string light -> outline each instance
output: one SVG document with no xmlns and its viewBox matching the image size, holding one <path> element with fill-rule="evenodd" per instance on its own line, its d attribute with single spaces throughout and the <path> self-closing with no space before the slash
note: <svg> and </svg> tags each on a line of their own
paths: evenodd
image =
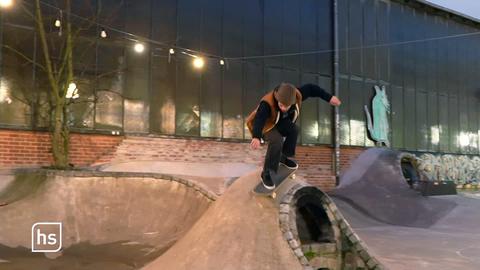
<svg viewBox="0 0 480 270">
<path fill-rule="evenodd" d="M 282 54 L 260 55 L 233 57 L 221 57 L 216 55 L 204 53 L 190 49 L 177 46 L 174 46 L 175 49 L 208 56 L 209 58 L 220 59 L 218 63 L 221 65 L 226 65 L 228 60 L 235 61 L 245 61 L 257 59 L 263 59 L 294 56 L 309 55 L 328 53 L 334 53 L 336 50 L 331 49 L 312 51 L 306 51 L 287 53 Z M 386 47 L 390 47 L 409 44 L 442 40 L 449 39 L 466 37 L 480 35 L 480 30 L 475 32 L 449 35 L 423 39 L 411 40 L 398 42 L 386 43 L 368 46 L 363 46 L 344 48 L 337 50 L 340 51 L 348 51 L 362 49 L 368 49 Z M 110 26 L 94 22 L 97 25 L 133 38 L 138 40 L 139 39 L 145 40 L 153 44 L 166 47 L 170 45 L 158 41 L 142 37 L 135 34 L 111 27 Z M 61 11 L 61 9 L 43 1 L 39 1 L 44 5 L 55 9 Z M 84 17 L 71 13 L 71 15 L 85 21 L 92 22 L 92 21 Z M 13 2 L 13 0 L 0 0 L 0 6 L 3 6 L 3 3 Z M 204 63 L 203 59 L 196 62 L 200 65 L 200 61 Z M 169 61 L 172 54 L 169 52 Z M 144 45 L 141 51 L 142 53 L 144 49 Z"/>
<path fill-rule="evenodd" d="M 107 33 L 103 28 L 100 34 L 100 35 L 102 38 L 106 38 L 107 37 Z"/>
<path fill-rule="evenodd" d="M 145 49 L 145 46 L 141 43 L 136 43 L 134 46 L 134 50 L 138 53 L 143 53 Z"/>
<path fill-rule="evenodd" d="M 59 15 L 55 21 L 54 25 L 58 28 L 60 28 L 60 33 L 61 31 L 62 22 L 61 21 L 63 17 L 63 11 L 61 10 L 59 10 Z"/>
<path fill-rule="evenodd" d="M 13 0 L 0 0 L 0 7 L 3 8 L 8 8 L 12 6 L 13 2 Z"/>
<path fill-rule="evenodd" d="M 54 23 L 55 27 L 59 28 L 58 35 L 58 36 L 62 36 L 62 24 L 63 12 L 61 9 L 59 12 L 59 18 L 58 16 Z"/>
<path fill-rule="evenodd" d="M 73 81 L 71 84 L 70 82 L 68 89 L 67 88 L 66 98 L 71 99 L 75 99 L 79 98 L 78 90 L 77 86 Z"/>
<path fill-rule="evenodd" d="M 172 62 L 171 61 L 171 57 L 175 52 L 176 51 L 172 48 L 169 49 L 168 59 L 168 63 Z"/>
<path fill-rule="evenodd" d="M 199 69 L 203 68 L 205 63 L 203 58 L 199 57 L 196 57 L 193 61 L 193 66 L 198 69 Z"/>
<path fill-rule="evenodd" d="M 70 11 L 70 15 L 81 20 L 103 28 L 129 37 L 134 40 L 142 40 L 150 43 L 156 45 L 169 48 L 171 45 L 155 40 L 137 35 L 105 24 L 100 23 L 84 17 L 76 14 Z M 188 48 L 184 48 L 179 46 L 173 46 L 174 49 L 187 51 L 192 53 L 205 55 L 214 58 L 221 58 L 215 55 L 193 50 Z M 62 9 L 56 6 L 44 1 L 40 0 L 40 3 L 45 6 L 59 11 L 61 14 Z"/>
</svg>

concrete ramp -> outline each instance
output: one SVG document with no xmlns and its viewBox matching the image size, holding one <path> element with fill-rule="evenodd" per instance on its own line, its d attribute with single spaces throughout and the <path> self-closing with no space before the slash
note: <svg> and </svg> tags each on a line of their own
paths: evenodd
<svg viewBox="0 0 480 270">
<path fill-rule="evenodd" d="M 279 224 L 279 210 L 274 201 L 268 198 L 255 196 L 250 192 L 258 182 L 260 170 L 241 177 L 212 205 L 186 235 L 163 255 L 145 267 L 144 270 L 176 269 L 215 270 L 262 269 L 285 270 L 304 269 L 282 234 Z"/>
<path fill-rule="evenodd" d="M 187 232 L 210 206 L 216 198 L 214 194 L 189 181 L 164 175 L 142 174 L 135 173 L 69 172 L 41 171 L 37 172 L 33 171 L 20 172 L 0 194 L 0 200 L 6 204 L 0 207 L 0 269 L 38 269 L 42 270 L 61 269 L 100 269 L 104 270 L 131 269 L 138 269 L 150 261 L 162 254 Z M 61 251 L 56 253 L 32 253 L 32 225 L 39 222 L 62 222 L 63 245 Z"/>
<path fill-rule="evenodd" d="M 204 184 L 208 189 L 219 195 L 223 193 L 234 180 L 243 175 L 256 170 L 258 167 L 252 164 L 229 162 L 181 162 L 151 161 L 137 161 L 121 162 L 106 164 L 97 167 L 96 169 L 101 171 L 120 172 L 156 173 L 170 175 L 176 175 L 183 178 L 191 180 L 195 182 Z"/>
<path fill-rule="evenodd" d="M 480 199 L 470 198 L 460 195 L 424 197 L 418 192 L 410 188 L 402 174 L 400 163 L 405 154 L 387 149 L 371 149 L 366 151 L 355 160 L 349 170 L 344 173 L 340 180 L 340 186 L 332 193 L 336 206 L 355 233 L 368 249 L 371 255 L 375 257 L 386 269 L 401 270 L 419 269 L 438 270 L 456 269 L 469 270 L 480 269 L 479 249 L 480 235 L 480 215 L 478 211 L 480 207 Z"/>
<path fill-rule="evenodd" d="M 155 174 L 87 171 L 60 172 L 43 170 L 20 173 L 0 194 L 0 199 L 7 204 L 0 208 L 0 269 L 76 269 L 80 270 L 95 269 L 109 270 L 138 269 L 156 270 L 165 269 L 243 270 L 269 269 L 276 270 L 309 269 L 329 269 L 333 270 L 362 268 L 369 269 L 381 269 L 378 261 L 371 257 L 363 244 L 353 232 L 329 197 L 320 190 L 298 179 L 289 181 L 279 188 L 275 199 L 254 195 L 251 191 L 260 179 L 260 169 L 241 177 L 232 183 L 222 196 L 217 197 L 197 183 L 172 176 Z M 57 253 L 31 253 L 31 226 L 38 222 L 63 222 L 63 248 Z"/>
<path fill-rule="evenodd" d="M 337 198 L 350 203 L 350 205 L 370 218 L 387 224 L 404 226 L 428 228 L 451 211 L 456 206 L 456 202 L 442 200 L 432 197 L 426 197 L 422 196 L 416 191 L 412 189 L 403 175 L 401 165 L 402 153 L 386 149 L 373 148 L 362 153 L 352 164 L 348 171 L 343 174 L 340 180 L 340 185 L 330 194 Z"/>
</svg>

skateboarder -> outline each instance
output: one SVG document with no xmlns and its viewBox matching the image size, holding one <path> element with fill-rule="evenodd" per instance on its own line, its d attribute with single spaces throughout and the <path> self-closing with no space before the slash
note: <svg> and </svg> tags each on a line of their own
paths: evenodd
<svg viewBox="0 0 480 270">
<path fill-rule="evenodd" d="M 310 97 L 319 97 L 334 106 L 339 106 L 342 102 L 335 96 L 333 96 L 318 86 L 313 84 L 306 84 L 298 88 L 288 83 L 282 83 L 262 98 L 258 106 L 246 119 L 247 125 L 252 135 L 251 146 L 252 149 L 258 149 L 261 144 L 260 140 L 263 139 L 268 142 L 268 146 L 261 176 L 263 185 L 270 190 L 275 189 L 275 184 L 272 179 L 271 174 L 276 173 L 280 162 L 287 167 L 293 169 L 298 167 L 297 163 L 290 158 L 295 156 L 296 145 L 299 128 L 295 123 L 299 116 L 302 101 Z"/>
</svg>

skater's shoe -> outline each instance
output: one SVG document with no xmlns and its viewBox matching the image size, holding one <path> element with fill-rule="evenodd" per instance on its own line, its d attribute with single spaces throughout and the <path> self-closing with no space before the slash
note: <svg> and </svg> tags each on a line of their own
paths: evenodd
<svg viewBox="0 0 480 270">
<path fill-rule="evenodd" d="M 298 164 L 294 161 L 293 160 L 286 157 L 287 156 L 282 155 L 280 162 L 282 164 L 288 168 L 291 169 L 296 169 L 298 168 Z"/>
<path fill-rule="evenodd" d="M 263 185 L 266 189 L 271 190 L 275 189 L 275 184 L 272 179 L 269 172 L 262 172 L 262 177 L 261 175 Z"/>
</svg>

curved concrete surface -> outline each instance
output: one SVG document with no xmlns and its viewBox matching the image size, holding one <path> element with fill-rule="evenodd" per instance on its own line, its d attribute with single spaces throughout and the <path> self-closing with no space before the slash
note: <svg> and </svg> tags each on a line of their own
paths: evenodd
<svg viewBox="0 0 480 270">
<path fill-rule="evenodd" d="M 0 195 L 0 200 L 9 204 L 0 208 L 0 269 L 136 269 L 162 254 L 187 232 L 200 217 L 211 206 L 212 198 L 205 195 L 206 191 L 190 183 L 155 178 L 147 175 L 123 175 L 119 174 L 111 176 L 107 173 L 72 172 L 74 173 L 43 173 L 37 174 L 25 173 L 17 177 Z M 63 222 L 63 250 L 55 254 L 46 253 L 50 258 L 59 257 L 51 261 L 42 253 L 34 253 L 30 251 L 32 243 L 31 228 L 35 222 Z"/>
<path fill-rule="evenodd" d="M 227 162 L 223 163 L 219 162 L 215 163 L 201 162 L 175 162 L 153 161 L 128 161 L 130 162 L 114 163 L 100 166 L 102 171 L 139 172 L 145 173 L 146 172 L 180 175 L 191 175 L 203 177 L 223 177 L 227 178 L 234 177 L 239 177 L 249 172 L 254 172 L 257 168 L 257 166 L 252 164 Z"/>
<path fill-rule="evenodd" d="M 219 195 L 223 193 L 233 181 L 239 177 L 248 173 L 256 170 L 258 167 L 252 164 L 228 162 L 200 162 L 196 163 L 188 162 L 174 162 L 152 161 L 130 161 L 128 162 L 114 163 L 102 165 L 98 169 L 102 171 L 119 172 L 132 172 L 153 173 L 157 173 L 173 175 L 177 175 L 195 182 L 203 184 L 205 187 Z"/>
<path fill-rule="evenodd" d="M 279 227 L 278 212 L 274 201 L 268 198 L 255 196 L 250 192 L 258 182 L 260 170 L 241 177 L 212 205 L 186 235 L 164 254 L 142 269 L 147 270 L 174 269 L 179 270 L 187 269 L 206 270 L 268 269 L 277 270 L 287 270 L 304 269 L 283 237 Z"/>
<path fill-rule="evenodd" d="M 340 180 L 340 185 L 330 194 L 339 198 L 350 202 L 355 208 L 371 218 L 382 222 L 394 225 L 418 227 L 429 227 L 444 216 L 456 206 L 455 202 L 450 201 L 440 200 L 434 197 L 423 197 L 416 191 L 411 189 L 403 175 L 401 167 L 401 161 L 402 153 L 386 149 L 373 148 L 363 152 L 352 164 L 348 171 L 343 174 Z"/>
<path fill-rule="evenodd" d="M 377 259 L 388 269 L 433 269 L 437 270 L 458 269 L 467 270 L 480 269 L 480 261 L 478 257 L 480 237 L 480 215 L 478 211 L 480 207 L 480 200 L 459 195 L 424 197 L 419 193 L 409 188 L 401 172 L 400 161 L 402 154 L 386 149 L 371 149 L 362 153 L 340 180 L 341 185 L 333 193 L 333 198 L 338 208 L 359 237 L 365 242 L 373 256 Z"/>
</svg>

